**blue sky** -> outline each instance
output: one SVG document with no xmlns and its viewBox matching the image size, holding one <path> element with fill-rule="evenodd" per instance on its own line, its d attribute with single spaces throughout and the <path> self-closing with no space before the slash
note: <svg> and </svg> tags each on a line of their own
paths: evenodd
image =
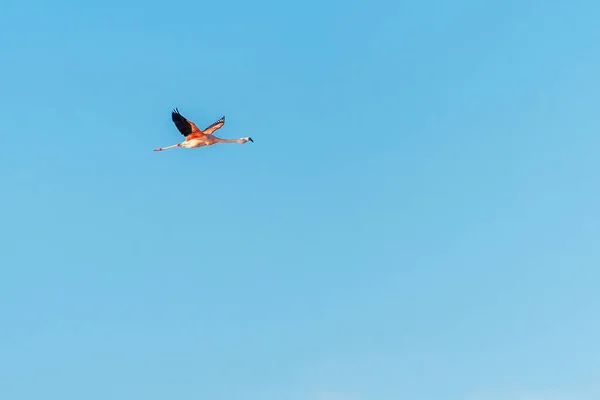
<svg viewBox="0 0 600 400">
<path fill-rule="evenodd" d="M 600 396 L 599 306 L 599 172 L 600 37 L 598 1 L 413 1 L 199 2 L 187 1 L 19 2 L 9 0 L 0 14 L 0 130 L 3 142 L 0 152 L 0 398 L 15 400 L 195 399 L 294 400 L 588 400 Z M 152 149 L 182 140 L 169 118 L 174 107 L 202 127 L 226 115 L 219 137 L 253 136 L 255 143 L 153 153 Z"/>
</svg>

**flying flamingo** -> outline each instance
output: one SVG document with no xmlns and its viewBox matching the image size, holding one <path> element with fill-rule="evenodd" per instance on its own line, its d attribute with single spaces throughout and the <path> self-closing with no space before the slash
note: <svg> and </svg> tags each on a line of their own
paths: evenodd
<svg viewBox="0 0 600 400">
<path fill-rule="evenodd" d="M 243 144 L 249 141 L 254 142 L 251 137 L 247 137 L 236 139 L 224 139 L 214 136 L 213 133 L 224 125 L 225 121 L 225 117 L 222 117 L 218 120 L 204 129 L 203 131 L 198 128 L 195 123 L 187 119 L 180 114 L 177 108 L 171 112 L 172 120 L 179 131 L 186 138 L 185 141 L 169 146 L 155 149 L 154 151 L 161 151 L 176 148 L 196 148 L 204 146 L 210 146 L 219 143 L 238 143 Z"/>
</svg>

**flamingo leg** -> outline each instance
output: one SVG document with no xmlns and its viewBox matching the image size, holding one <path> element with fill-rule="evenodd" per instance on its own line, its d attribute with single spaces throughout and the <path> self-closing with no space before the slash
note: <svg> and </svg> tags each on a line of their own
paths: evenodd
<svg viewBox="0 0 600 400">
<path fill-rule="evenodd" d="M 238 143 L 243 144 L 247 142 L 248 141 L 254 142 L 252 138 L 250 137 L 246 137 L 235 139 L 224 139 L 216 137 L 214 137 L 216 143 Z"/>
</svg>

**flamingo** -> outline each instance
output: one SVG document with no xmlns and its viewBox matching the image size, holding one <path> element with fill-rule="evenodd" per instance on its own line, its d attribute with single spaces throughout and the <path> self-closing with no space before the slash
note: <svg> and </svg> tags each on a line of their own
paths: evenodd
<svg viewBox="0 0 600 400">
<path fill-rule="evenodd" d="M 179 131 L 186 139 L 182 142 L 169 146 L 155 149 L 154 151 L 161 151 L 176 148 L 196 148 L 204 146 L 210 146 L 219 143 L 238 143 L 243 144 L 249 141 L 254 142 L 251 137 L 246 137 L 235 139 L 226 139 L 218 138 L 212 134 L 223 126 L 226 120 L 224 116 L 203 130 L 198 129 L 195 123 L 187 119 L 180 114 L 178 109 L 176 107 L 171 114 L 172 120 Z"/>
</svg>

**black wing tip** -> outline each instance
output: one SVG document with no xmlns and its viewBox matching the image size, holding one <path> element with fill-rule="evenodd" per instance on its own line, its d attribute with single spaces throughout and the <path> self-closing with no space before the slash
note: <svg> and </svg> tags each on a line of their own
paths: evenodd
<svg viewBox="0 0 600 400">
<path fill-rule="evenodd" d="M 176 108 L 171 112 L 172 119 L 174 122 L 178 120 L 182 120 L 185 119 L 180 113 L 178 109 Z"/>
</svg>

